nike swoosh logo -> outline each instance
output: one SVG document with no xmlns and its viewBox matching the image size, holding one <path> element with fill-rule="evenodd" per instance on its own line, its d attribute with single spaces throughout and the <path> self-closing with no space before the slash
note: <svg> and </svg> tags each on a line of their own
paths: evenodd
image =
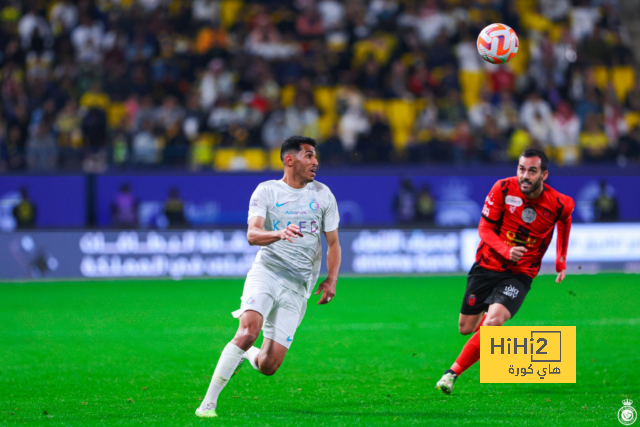
<svg viewBox="0 0 640 427">
<path fill-rule="evenodd" d="M 286 202 L 284 203 L 280 203 L 282 204 L 276 203 L 276 207 L 280 207 L 287 204 L 288 203 L 290 202 Z"/>
<path fill-rule="evenodd" d="M 292 342 L 292 338 L 291 337 L 287 337 L 287 341 L 290 342 Z"/>
</svg>

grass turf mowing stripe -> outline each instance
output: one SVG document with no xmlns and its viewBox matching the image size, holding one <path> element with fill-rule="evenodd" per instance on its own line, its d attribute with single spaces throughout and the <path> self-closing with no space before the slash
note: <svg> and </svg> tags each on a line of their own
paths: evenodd
<svg viewBox="0 0 640 427">
<path fill-rule="evenodd" d="M 295 341 L 280 371 L 274 377 L 264 377 L 245 366 L 221 394 L 217 420 L 197 420 L 192 413 L 204 394 L 220 352 L 238 325 L 229 313 L 239 306 L 242 280 L 180 281 L 94 281 L 0 286 L 0 424 L 93 425 L 200 425 L 204 422 L 233 425 L 619 425 L 616 414 L 625 396 L 640 402 L 640 377 L 634 368 L 640 362 L 637 305 L 640 295 L 638 276 L 605 274 L 592 276 L 571 276 L 559 286 L 551 275 L 538 278 L 512 325 L 576 325 L 578 329 L 578 384 L 539 385 L 480 384 L 477 365 L 461 376 L 451 396 L 442 396 L 433 386 L 454 359 L 467 339 L 457 333 L 457 318 L 465 282 L 465 277 L 342 278 L 335 301 L 324 307 L 315 306 L 318 297 L 313 297 Z"/>
</svg>

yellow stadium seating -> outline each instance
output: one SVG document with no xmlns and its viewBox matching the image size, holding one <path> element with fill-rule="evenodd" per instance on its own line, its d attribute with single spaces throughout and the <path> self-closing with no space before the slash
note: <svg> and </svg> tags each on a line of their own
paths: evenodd
<svg viewBox="0 0 640 427">
<path fill-rule="evenodd" d="M 625 119 L 627 126 L 631 129 L 635 128 L 636 126 L 640 125 L 640 112 L 633 111 L 626 114 Z"/>
<path fill-rule="evenodd" d="M 461 87 L 461 93 L 462 99 L 466 107 L 468 108 L 476 104 L 479 100 L 482 87 L 486 85 L 486 77 L 483 72 L 461 71 L 459 73 L 459 79 Z"/>
<path fill-rule="evenodd" d="M 337 114 L 333 113 L 327 113 L 320 116 L 318 125 L 320 137 L 321 140 L 325 140 L 331 136 L 334 126 L 337 122 Z"/>
<path fill-rule="evenodd" d="M 258 148 L 253 148 L 241 150 L 233 148 L 220 148 L 215 151 L 215 155 L 213 165 L 216 170 L 237 170 L 260 171 L 265 170 L 267 160 L 265 150 Z"/>
<path fill-rule="evenodd" d="M 251 148 L 243 150 L 242 155 L 247 163 L 247 169 L 251 171 L 261 171 L 267 168 L 267 155 L 264 149 L 260 148 Z"/>
<path fill-rule="evenodd" d="M 244 2 L 240 0 L 222 0 L 220 7 L 220 16 L 221 24 L 223 28 L 228 29 L 234 24 L 238 21 L 239 14 L 244 6 Z"/>
<path fill-rule="evenodd" d="M 380 99 L 367 99 L 364 104 L 364 108 L 367 113 L 380 113 L 385 114 L 385 104 L 384 100 Z"/>
<path fill-rule="evenodd" d="M 272 148 L 269 152 L 269 165 L 270 169 L 275 170 L 283 170 L 283 165 L 280 156 L 280 148 Z"/>
<path fill-rule="evenodd" d="M 313 94 L 316 106 L 317 106 L 321 113 L 331 113 L 335 114 L 336 108 L 336 101 L 335 99 L 336 89 L 332 87 L 319 86 L 314 89 Z"/>
<path fill-rule="evenodd" d="M 391 127 L 394 146 L 399 149 L 405 148 L 413 131 L 416 113 L 414 102 L 401 99 L 395 99 L 387 102 L 386 105 L 386 111 L 390 127 Z"/>
<path fill-rule="evenodd" d="M 127 110 L 123 102 L 114 102 L 109 105 L 107 112 L 107 116 L 108 122 L 109 127 L 114 127 L 118 125 L 121 121 L 127 114 Z"/>
<path fill-rule="evenodd" d="M 629 91 L 632 90 L 635 85 L 636 79 L 635 72 L 632 66 L 620 66 L 618 67 L 613 67 L 611 71 L 611 77 L 612 81 L 618 100 L 624 101 Z"/>
<path fill-rule="evenodd" d="M 608 85 L 610 78 L 609 69 L 605 66 L 596 66 L 592 68 L 594 76 L 596 85 L 599 89 L 604 90 Z"/>
<path fill-rule="evenodd" d="M 293 105 L 297 91 L 295 85 L 290 84 L 283 87 L 281 91 L 281 103 L 284 109 L 292 105 Z"/>
</svg>

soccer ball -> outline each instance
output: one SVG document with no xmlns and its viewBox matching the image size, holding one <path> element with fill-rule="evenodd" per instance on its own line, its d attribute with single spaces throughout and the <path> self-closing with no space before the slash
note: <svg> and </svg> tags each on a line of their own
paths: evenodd
<svg viewBox="0 0 640 427">
<path fill-rule="evenodd" d="M 477 40 L 477 46 L 480 56 L 485 60 L 493 64 L 503 64 L 509 62 L 517 53 L 519 45 L 519 40 L 514 30 L 507 25 L 496 23 L 485 27 L 480 33 Z"/>
</svg>

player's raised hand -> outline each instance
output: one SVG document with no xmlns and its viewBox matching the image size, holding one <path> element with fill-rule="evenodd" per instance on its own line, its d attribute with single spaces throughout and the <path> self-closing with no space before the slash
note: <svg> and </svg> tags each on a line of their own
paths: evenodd
<svg viewBox="0 0 640 427">
<path fill-rule="evenodd" d="M 318 303 L 319 305 L 326 304 L 332 300 L 335 295 L 336 291 L 336 282 L 332 281 L 327 278 L 320 285 L 314 295 L 317 295 L 323 292 L 321 298 Z"/>
<path fill-rule="evenodd" d="M 527 248 L 523 246 L 515 246 L 517 247 L 512 247 L 510 251 L 510 261 L 514 262 L 518 262 L 521 259 L 525 252 L 527 252 Z"/>
<path fill-rule="evenodd" d="M 565 278 L 566 276 L 566 269 L 561 271 L 560 271 L 556 279 L 556 283 L 560 284 Z"/>
<path fill-rule="evenodd" d="M 303 235 L 300 231 L 298 226 L 296 225 L 291 224 L 281 231 L 278 235 L 281 240 L 287 240 L 292 243 L 293 243 L 293 239 L 299 237 L 303 237 Z"/>
</svg>

